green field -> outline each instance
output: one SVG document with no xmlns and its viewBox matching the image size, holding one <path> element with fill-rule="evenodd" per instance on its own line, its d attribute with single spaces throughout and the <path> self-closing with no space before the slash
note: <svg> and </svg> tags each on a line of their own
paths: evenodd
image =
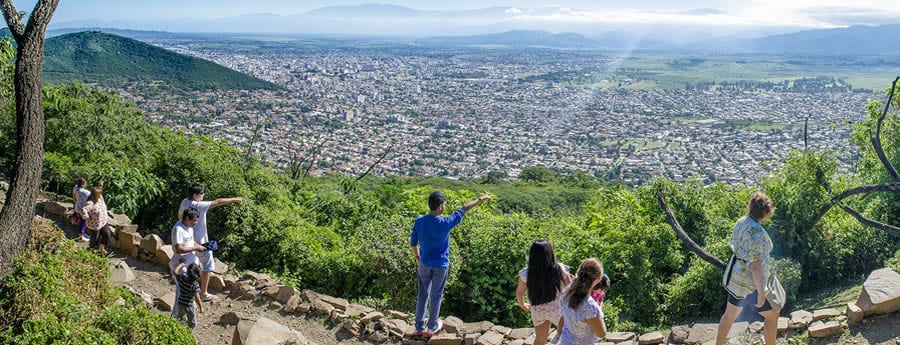
<svg viewBox="0 0 900 345">
<path fill-rule="evenodd" d="M 793 80 L 806 77 L 829 76 L 846 80 L 855 88 L 862 88 L 878 90 L 886 88 L 897 73 L 898 62 L 880 57 L 860 57 L 854 58 L 828 57 L 796 57 L 745 55 L 633 55 L 624 59 L 616 72 L 617 75 L 625 75 L 637 79 L 654 81 L 659 88 L 683 88 L 686 83 L 692 84 L 727 81 L 732 82 L 746 80 L 780 82 L 784 80 Z"/>
</svg>

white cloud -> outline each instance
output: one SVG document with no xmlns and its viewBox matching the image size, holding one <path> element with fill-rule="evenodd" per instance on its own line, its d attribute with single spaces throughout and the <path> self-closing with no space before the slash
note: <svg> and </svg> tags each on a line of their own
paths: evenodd
<svg viewBox="0 0 900 345">
<path fill-rule="evenodd" d="M 527 22 L 588 24 L 638 24 L 716 26 L 780 27 L 821 28 L 840 27 L 858 24 L 881 24 L 891 22 L 900 23 L 900 1 L 853 0 L 753 0 L 740 5 L 735 6 L 721 13 L 700 13 L 662 12 L 637 9 L 616 9 L 582 10 L 565 7 L 548 7 L 529 9 L 516 9 L 506 12 L 513 20 Z"/>
</svg>

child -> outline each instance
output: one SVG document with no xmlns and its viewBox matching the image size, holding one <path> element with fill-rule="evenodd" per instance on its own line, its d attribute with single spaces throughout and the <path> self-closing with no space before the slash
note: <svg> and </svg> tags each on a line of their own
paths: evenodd
<svg viewBox="0 0 900 345">
<path fill-rule="evenodd" d="M 197 321 L 196 313 L 194 309 L 194 301 L 196 301 L 199 312 L 202 312 L 202 303 L 199 295 L 200 289 L 199 283 L 200 275 L 200 266 L 193 262 L 185 268 L 185 262 L 182 260 L 173 272 L 176 278 L 176 301 L 172 315 L 180 321 L 186 321 L 188 326 L 192 328 L 196 327 Z"/>
<path fill-rule="evenodd" d="M 602 306 L 603 300 L 604 302 L 605 292 L 610 288 L 610 280 L 608 275 L 604 274 L 598 284 L 594 286 L 591 292 L 591 296 L 598 304 Z"/>
</svg>

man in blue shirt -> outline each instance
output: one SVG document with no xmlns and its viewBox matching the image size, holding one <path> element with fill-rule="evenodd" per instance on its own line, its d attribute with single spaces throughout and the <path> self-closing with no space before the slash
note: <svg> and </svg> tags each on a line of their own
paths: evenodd
<svg viewBox="0 0 900 345">
<path fill-rule="evenodd" d="M 441 191 L 434 191 L 429 196 L 428 200 L 430 211 L 427 215 L 421 216 L 415 221 L 410 239 L 410 243 L 417 265 L 418 287 L 415 315 L 415 325 L 416 335 L 423 335 L 430 337 L 442 329 L 442 323 L 439 319 L 440 306 L 448 272 L 449 262 L 449 250 L 450 230 L 462 220 L 466 212 L 483 202 L 491 200 L 490 195 L 484 195 L 463 205 L 463 207 L 447 217 L 440 216 L 444 211 L 446 196 Z M 426 302 L 430 298 L 429 308 L 428 329 L 425 333 L 425 321 L 424 317 Z"/>
</svg>

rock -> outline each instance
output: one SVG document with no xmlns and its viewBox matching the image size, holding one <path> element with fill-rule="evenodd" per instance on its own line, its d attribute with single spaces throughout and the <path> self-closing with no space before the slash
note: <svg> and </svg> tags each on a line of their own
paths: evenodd
<svg viewBox="0 0 900 345">
<path fill-rule="evenodd" d="M 208 287 L 209 291 L 220 292 L 225 291 L 225 283 L 222 277 L 218 274 L 212 273 L 210 276 Z"/>
<path fill-rule="evenodd" d="M 350 304 L 344 312 L 348 317 L 359 318 L 371 312 L 375 312 L 375 309 L 370 307 L 357 304 Z"/>
<path fill-rule="evenodd" d="M 425 345 L 427 344 L 425 340 L 418 339 L 412 338 L 404 338 L 402 341 L 402 345 Z"/>
<path fill-rule="evenodd" d="M 240 345 L 258 345 L 281 344 L 311 344 L 302 334 L 267 318 L 260 317 L 253 325 L 248 334 L 245 341 Z"/>
<path fill-rule="evenodd" d="M 864 316 L 875 314 L 886 314 L 891 313 L 900 309 L 900 273 L 895 272 L 890 268 L 883 268 L 872 272 L 863 285 L 862 291 L 855 304 L 862 309 Z"/>
<path fill-rule="evenodd" d="M 763 330 L 764 326 L 764 322 L 760 321 L 757 321 L 749 325 L 749 332 L 752 333 L 759 333 Z"/>
<path fill-rule="evenodd" d="M 257 290 L 247 282 L 240 282 L 238 288 L 234 290 L 233 289 L 232 294 L 237 296 L 238 298 L 245 299 L 251 299 L 249 300 L 255 299 L 257 294 Z"/>
<path fill-rule="evenodd" d="M 349 319 L 349 316 L 347 315 L 342 311 L 338 309 L 333 309 L 329 317 L 329 318 L 334 324 L 340 323 L 347 319 Z"/>
<path fill-rule="evenodd" d="M 251 279 L 255 281 L 264 280 L 271 280 L 271 279 L 267 274 L 254 272 L 255 271 L 246 271 L 244 277 L 248 279 Z"/>
<path fill-rule="evenodd" d="M 311 310 L 317 313 L 325 315 L 330 315 L 333 310 L 335 309 L 332 305 L 325 302 L 319 299 L 317 299 L 311 302 L 310 301 Z"/>
<path fill-rule="evenodd" d="M 294 310 L 295 313 L 308 313 L 311 309 L 311 308 L 310 304 L 303 302 L 305 303 L 299 303 L 295 309 Z"/>
<path fill-rule="evenodd" d="M 510 333 L 512 329 L 511 328 L 500 325 L 495 325 L 495 326 L 491 328 L 491 330 L 499 333 L 504 336 L 506 336 Z"/>
<path fill-rule="evenodd" d="M 277 293 L 275 299 L 282 303 L 286 303 L 293 297 L 297 295 L 299 299 L 299 292 L 292 287 L 286 286 L 280 286 Z"/>
<path fill-rule="evenodd" d="M 530 335 L 534 334 L 534 329 L 532 328 L 518 328 L 516 329 L 512 329 L 507 335 L 508 338 L 513 340 L 517 340 L 522 339 L 522 340 L 527 339 Z"/>
<path fill-rule="evenodd" d="M 249 320 L 255 322 L 259 317 L 247 314 L 240 312 L 232 311 L 224 314 L 220 316 L 219 323 L 226 325 L 236 325 L 242 320 Z"/>
<path fill-rule="evenodd" d="M 607 334 L 606 340 L 610 342 L 619 343 L 627 341 L 632 339 L 635 337 L 635 333 L 629 332 L 612 332 Z"/>
<path fill-rule="evenodd" d="M 463 328 L 465 333 L 484 333 L 492 328 L 494 324 L 488 321 L 480 321 L 482 322 L 464 323 Z"/>
<path fill-rule="evenodd" d="M 863 320 L 864 314 L 861 308 L 854 302 L 847 303 L 846 312 L 845 312 L 848 318 L 850 324 L 855 324 L 859 323 Z"/>
<path fill-rule="evenodd" d="M 778 333 L 781 333 L 787 331 L 790 327 L 790 319 L 786 317 L 779 317 L 777 324 Z"/>
<path fill-rule="evenodd" d="M 46 213 L 57 216 L 65 216 L 68 211 L 74 208 L 73 203 L 54 201 L 45 201 L 40 204 L 41 207 Z"/>
<path fill-rule="evenodd" d="M 447 316 L 443 321 L 443 327 L 447 332 L 452 334 L 461 335 L 465 334 L 465 330 L 463 328 L 464 322 L 459 318 L 455 316 Z"/>
<path fill-rule="evenodd" d="M 464 344 L 467 345 L 476 345 L 478 339 L 481 335 L 481 333 L 469 333 L 471 334 L 466 334 L 464 338 Z"/>
<path fill-rule="evenodd" d="M 126 231 L 121 230 L 117 232 L 119 237 L 118 244 L 118 248 L 126 252 L 130 252 L 136 245 L 139 246 L 141 238 L 136 232 Z"/>
<path fill-rule="evenodd" d="M 829 309 L 822 309 L 814 311 L 813 314 L 812 321 L 817 321 L 838 316 L 841 315 L 840 312 L 835 309 L 831 308 L 827 308 Z"/>
<path fill-rule="evenodd" d="M 464 339 L 455 333 L 442 332 L 430 338 L 427 344 L 430 345 L 461 345 Z"/>
<path fill-rule="evenodd" d="M 219 258 L 213 257 L 214 262 L 214 266 L 213 273 L 216 273 L 222 275 L 226 274 L 228 270 L 229 266 L 218 259 Z"/>
<path fill-rule="evenodd" d="M 319 300 L 320 300 L 331 305 L 335 308 L 343 311 L 347 309 L 349 305 L 349 303 L 346 299 L 334 297 L 326 295 L 319 295 Z"/>
<path fill-rule="evenodd" d="M 154 234 L 151 234 L 142 239 L 140 244 L 140 248 L 144 251 L 148 253 L 155 253 L 165 244 L 160 237 Z"/>
<path fill-rule="evenodd" d="M 684 344 L 689 334 L 690 328 L 686 325 L 679 326 L 675 326 L 671 328 L 670 337 L 670 342 L 678 344 Z"/>
<path fill-rule="evenodd" d="M 504 336 L 497 332 L 493 331 L 489 331 L 483 334 L 477 339 L 476 345 L 499 345 L 504 341 Z M 465 328 L 468 329 L 468 327 Z"/>
<path fill-rule="evenodd" d="M 345 332 L 352 337 L 358 337 L 360 333 L 362 328 L 362 324 L 357 320 L 349 320 L 344 322 L 341 329 Z"/>
<path fill-rule="evenodd" d="M 168 266 L 171 260 L 174 255 L 174 248 L 170 245 L 164 245 L 159 248 L 156 252 L 155 262 L 160 265 Z"/>
<path fill-rule="evenodd" d="M 225 275 L 223 278 L 224 283 L 225 287 L 226 288 L 230 290 L 234 290 L 238 288 L 238 286 L 239 278 L 233 275 Z"/>
<path fill-rule="evenodd" d="M 269 287 L 281 285 L 283 285 L 274 280 L 268 279 L 259 279 L 261 280 L 257 280 L 253 281 L 253 285 L 259 290 L 263 290 Z"/>
<path fill-rule="evenodd" d="M 396 319 L 408 320 L 409 318 L 408 314 L 399 311 L 391 310 L 386 310 L 385 314 L 388 317 Z"/>
<path fill-rule="evenodd" d="M 158 307 L 162 310 L 168 312 L 172 311 L 175 304 L 175 291 L 166 293 L 163 297 L 157 299 Z"/>
<path fill-rule="evenodd" d="M 118 284 L 122 284 L 127 283 L 135 279 L 135 275 L 134 273 L 124 260 L 111 259 L 109 262 L 109 267 L 111 274 L 111 282 Z"/>
<path fill-rule="evenodd" d="M 300 299 L 299 295 L 294 295 L 285 303 L 284 307 L 284 311 L 288 313 L 292 313 L 295 312 L 300 303 Z"/>
<path fill-rule="evenodd" d="M 638 340 L 639 345 L 654 345 L 663 343 L 665 340 L 665 338 L 660 332 L 656 331 L 655 332 L 647 333 L 640 336 Z"/>
<path fill-rule="evenodd" d="M 509 342 L 508 341 L 508 345 L 524 345 L 524 340 L 520 339 L 521 340 L 513 340 Z"/>
<path fill-rule="evenodd" d="M 534 333 L 527 338 L 525 339 L 524 344 L 527 345 L 532 345 L 534 344 L 536 339 L 536 335 Z"/>
<path fill-rule="evenodd" d="M 132 223 L 130 219 L 127 215 L 118 213 L 109 213 L 108 222 L 111 226 L 124 225 L 128 225 L 132 224 Z"/>
<path fill-rule="evenodd" d="M 283 306 L 280 302 L 276 301 L 273 301 L 269 304 L 268 309 L 273 310 L 278 310 L 283 308 Z"/>
<path fill-rule="evenodd" d="M 384 316 L 381 312 L 373 311 L 364 315 L 360 320 L 363 324 L 368 324 L 369 322 L 381 320 Z"/>
<path fill-rule="evenodd" d="M 139 252 L 139 246 L 136 246 L 132 247 L 130 252 L 129 255 L 133 257 L 138 258 Z"/>
<path fill-rule="evenodd" d="M 318 299 L 319 295 L 313 291 L 309 289 L 305 290 L 301 293 L 301 297 L 304 302 L 311 302 Z"/>
<path fill-rule="evenodd" d="M 245 320 L 241 319 L 243 320 L 239 320 L 235 328 L 235 332 L 232 338 L 232 345 L 240 345 L 245 344 L 248 336 L 251 330 L 255 324 L 257 320 Z"/>
<path fill-rule="evenodd" d="M 280 290 L 280 286 L 270 286 L 263 288 L 262 293 L 271 298 L 275 298 Z"/>
<path fill-rule="evenodd" d="M 843 329 L 840 323 L 836 321 L 831 321 L 824 323 L 821 321 L 817 321 L 810 325 L 809 329 L 809 333 L 810 337 L 817 338 L 821 338 L 829 336 L 842 333 Z"/>
<path fill-rule="evenodd" d="M 749 323 L 747 322 L 737 322 L 732 325 L 732 326 L 726 338 L 731 339 L 729 338 L 734 338 L 741 334 L 742 333 L 746 332 L 749 327 Z"/>
<path fill-rule="evenodd" d="M 406 323 L 406 321 L 399 319 L 381 319 L 380 321 L 384 329 L 388 330 L 388 332 L 396 336 L 402 337 L 406 335 L 412 327 Z"/>
<path fill-rule="evenodd" d="M 374 343 L 378 344 L 382 344 L 388 341 L 389 339 L 388 335 L 381 332 L 373 332 L 373 333 L 369 335 L 368 340 Z"/>
<path fill-rule="evenodd" d="M 808 325 L 812 320 L 812 313 L 804 310 L 798 310 L 800 311 L 795 311 L 791 313 L 791 318 L 790 329 L 800 329 Z"/>
<path fill-rule="evenodd" d="M 716 339 L 717 330 L 718 324 L 695 324 L 691 329 L 688 337 L 685 342 L 687 344 L 702 344 L 712 340 Z"/>
</svg>

